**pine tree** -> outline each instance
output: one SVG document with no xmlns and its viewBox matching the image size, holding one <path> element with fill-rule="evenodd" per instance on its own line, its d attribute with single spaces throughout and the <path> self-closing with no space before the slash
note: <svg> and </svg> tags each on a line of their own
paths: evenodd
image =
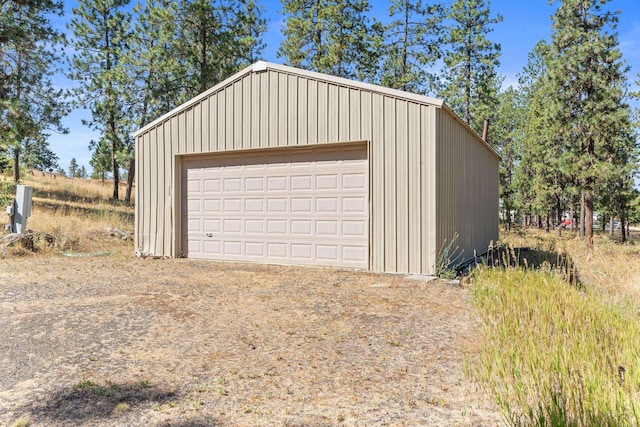
<svg viewBox="0 0 640 427">
<path fill-rule="evenodd" d="M 130 36 L 130 28 L 131 14 L 126 11 L 130 0 L 79 0 L 78 7 L 73 9 L 74 17 L 70 23 L 75 37 L 75 54 L 72 61 L 73 69 L 72 77 L 80 82 L 81 86 L 77 93 L 81 105 L 91 110 L 92 118 L 87 124 L 102 133 L 109 146 L 113 179 L 112 199 L 119 200 L 119 169 L 118 154 L 124 147 L 124 142 L 129 136 L 134 127 L 126 104 L 127 96 L 132 90 L 130 71 L 126 65 L 125 59 Z"/>
<path fill-rule="evenodd" d="M 499 168 L 500 178 L 500 199 L 502 203 L 503 217 L 510 229 L 512 218 L 512 211 L 516 208 L 515 195 L 517 191 L 515 178 L 517 165 L 520 163 L 521 149 L 523 136 L 522 125 L 525 112 L 523 107 L 522 96 L 516 89 L 510 87 L 498 96 L 499 102 L 497 112 L 497 119 L 492 128 L 492 146 L 501 157 Z"/>
<path fill-rule="evenodd" d="M 370 23 L 367 13 L 370 9 L 369 0 L 283 0 L 284 12 L 287 16 L 283 33 L 285 37 L 278 51 L 278 57 L 283 57 L 286 63 L 293 66 L 346 78 L 375 82 L 378 68 L 379 52 L 382 40 L 382 27 L 378 22 Z"/>
<path fill-rule="evenodd" d="M 443 13 L 444 8 L 440 3 L 430 4 L 423 4 L 421 0 L 393 0 L 388 13 L 394 20 L 385 27 L 384 57 L 381 84 L 393 88 L 416 93 L 427 93 L 435 87 L 435 76 L 431 74 L 429 70 L 441 56 L 439 40 L 441 36 Z"/>
<path fill-rule="evenodd" d="M 630 109 L 623 99 L 626 88 L 625 73 L 627 69 L 622 60 L 615 31 L 617 23 L 617 14 L 603 9 L 609 0 L 563 0 L 554 15 L 551 51 L 548 63 L 550 93 L 548 109 L 552 112 L 557 133 L 557 143 L 562 144 L 560 167 L 576 180 L 584 197 L 584 223 L 588 248 L 593 246 L 593 219 L 594 201 L 598 186 L 608 180 L 616 180 L 617 171 L 628 159 L 632 138 L 625 137 L 630 131 Z"/>
<path fill-rule="evenodd" d="M 489 40 L 487 36 L 492 30 L 491 26 L 502 21 L 502 16 L 491 17 L 489 3 L 482 0 L 456 0 L 447 11 L 448 25 L 445 25 L 444 44 L 446 51 L 444 55 L 444 66 L 440 95 L 447 103 L 472 129 L 481 134 L 485 118 L 492 118 L 498 103 L 497 97 L 502 80 L 498 75 L 496 69 L 499 65 L 500 45 Z"/>
<path fill-rule="evenodd" d="M 62 15 L 62 3 L 50 0 L 36 0 L 27 2 L 8 0 L 0 3 L 0 143 L 6 149 L 13 160 L 14 181 L 19 182 L 21 159 L 30 146 L 41 150 L 30 150 L 31 161 L 39 160 L 33 157 L 38 153 L 44 156 L 41 160 L 45 163 L 49 161 L 55 163 L 55 155 L 49 150 L 47 141 L 48 131 L 66 132 L 60 121 L 68 111 L 64 91 L 54 89 L 51 78 L 57 70 L 54 64 L 61 60 L 59 49 L 65 42 L 64 36 L 53 28 L 49 20 L 49 15 Z"/>
<path fill-rule="evenodd" d="M 178 36 L 172 45 L 183 66 L 183 95 L 187 99 L 203 92 L 257 59 L 263 47 L 261 36 L 266 29 L 266 20 L 262 17 L 263 9 L 252 0 L 180 0 L 177 7 L 176 19 Z"/>
<path fill-rule="evenodd" d="M 103 183 L 109 174 L 111 167 L 111 155 L 109 143 L 104 137 L 99 140 L 90 142 L 90 146 L 92 150 L 92 156 L 89 163 L 93 170 L 92 178 L 96 179 L 100 179 Z"/>
<path fill-rule="evenodd" d="M 79 166 L 76 159 L 74 158 L 72 158 L 68 169 L 69 174 L 68 175 L 73 178 L 74 177 L 75 177 L 78 170 Z"/>
</svg>

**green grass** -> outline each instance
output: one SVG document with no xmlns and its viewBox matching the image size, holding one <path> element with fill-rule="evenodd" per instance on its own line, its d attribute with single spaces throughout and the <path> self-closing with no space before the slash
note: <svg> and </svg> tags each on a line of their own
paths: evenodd
<svg viewBox="0 0 640 427">
<path fill-rule="evenodd" d="M 472 373 L 492 393 L 502 410 L 509 424 L 515 426 L 631 426 L 640 424 L 640 327 L 636 310 L 632 303 L 615 303 L 599 291 L 586 287 L 571 286 L 561 275 L 552 271 L 528 270 L 522 267 L 496 268 L 484 267 L 476 270 L 472 287 L 474 298 L 483 320 L 484 345 L 478 363 L 470 363 Z"/>
</svg>

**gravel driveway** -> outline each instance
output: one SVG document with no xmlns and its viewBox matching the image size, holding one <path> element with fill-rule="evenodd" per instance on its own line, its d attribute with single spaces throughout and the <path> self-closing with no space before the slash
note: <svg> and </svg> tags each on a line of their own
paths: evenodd
<svg viewBox="0 0 640 427">
<path fill-rule="evenodd" d="M 0 425 L 68 425 L 148 426 L 263 425 L 302 426 L 349 425 L 447 425 L 500 426 L 501 417 L 463 373 L 464 362 L 479 344 L 479 324 L 473 315 L 466 290 L 457 286 L 408 280 L 403 277 L 331 270 L 178 260 L 144 260 L 115 256 L 78 258 L 35 256 L 0 260 Z"/>
</svg>

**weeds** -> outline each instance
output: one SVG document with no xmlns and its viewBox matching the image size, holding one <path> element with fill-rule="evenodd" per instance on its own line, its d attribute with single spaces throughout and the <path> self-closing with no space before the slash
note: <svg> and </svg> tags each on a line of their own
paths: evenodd
<svg viewBox="0 0 640 427">
<path fill-rule="evenodd" d="M 597 281 L 586 283 L 578 281 L 578 270 L 571 258 L 560 251 L 561 241 L 546 242 L 542 240 L 535 250 L 528 250 L 529 260 L 512 248 L 503 248 L 491 264 L 476 269 L 473 278 L 473 295 L 484 322 L 484 344 L 479 363 L 470 365 L 471 372 L 494 396 L 511 426 L 628 426 L 640 424 L 640 356 L 636 348 L 640 339 L 640 329 L 635 306 L 630 298 L 612 298 Z M 579 264 L 581 271 L 589 269 L 583 264 Z M 584 259 L 578 253 L 575 258 Z"/>
<path fill-rule="evenodd" d="M 445 239 L 436 259 L 436 275 L 443 279 L 454 279 L 457 275 L 457 269 L 460 264 L 460 259 L 463 253 L 459 246 L 454 247 L 455 243 L 459 236 L 456 232 L 450 242 Z"/>
</svg>

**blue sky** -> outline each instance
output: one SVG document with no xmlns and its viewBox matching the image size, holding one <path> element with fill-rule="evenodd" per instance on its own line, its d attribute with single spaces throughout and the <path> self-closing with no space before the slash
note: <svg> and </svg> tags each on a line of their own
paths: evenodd
<svg viewBox="0 0 640 427">
<path fill-rule="evenodd" d="M 528 54 L 539 40 L 549 39 L 551 32 L 551 16 L 557 5 L 549 5 L 548 0 L 491 0 L 491 13 L 502 15 L 504 21 L 494 26 L 494 31 L 488 36 L 491 40 L 500 44 L 502 49 L 499 71 L 504 77 L 504 87 L 517 84 L 517 75 L 526 64 Z M 72 157 L 89 170 L 89 162 L 91 155 L 88 147 L 90 140 L 96 139 L 100 136 L 81 123 L 82 119 L 89 119 L 88 111 L 74 110 L 64 121 L 65 126 L 69 128 L 69 134 L 64 135 L 52 134 L 49 140 L 51 149 L 60 157 L 59 165 L 67 170 Z M 630 67 L 629 78 L 633 90 L 637 90 L 635 82 L 640 71 L 640 0 L 612 0 L 607 8 L 621 11 L 617 30 L 621 49 L 625 60 Z M 281 30 L 284 21 L 279 0 L 263 0 L 269 21 L 268 30 L 264 38 L 267 45 L 263 53 L 263 60 L 278 63 L 282 62 L 276 55 L 280 43 L 282 39 Z M 388 0 L 370 0 L 372 7 L 372 15 L 383 22 L 388 19 Z M 76 6 L 76 1 L 65 1 L 65 20 L 57 23 L 62 27 L 71 17 L 71 8 Z M 61 87 L 72 87 L 73 83 L 60 76 L 54 84 Z"/>
</svg>

